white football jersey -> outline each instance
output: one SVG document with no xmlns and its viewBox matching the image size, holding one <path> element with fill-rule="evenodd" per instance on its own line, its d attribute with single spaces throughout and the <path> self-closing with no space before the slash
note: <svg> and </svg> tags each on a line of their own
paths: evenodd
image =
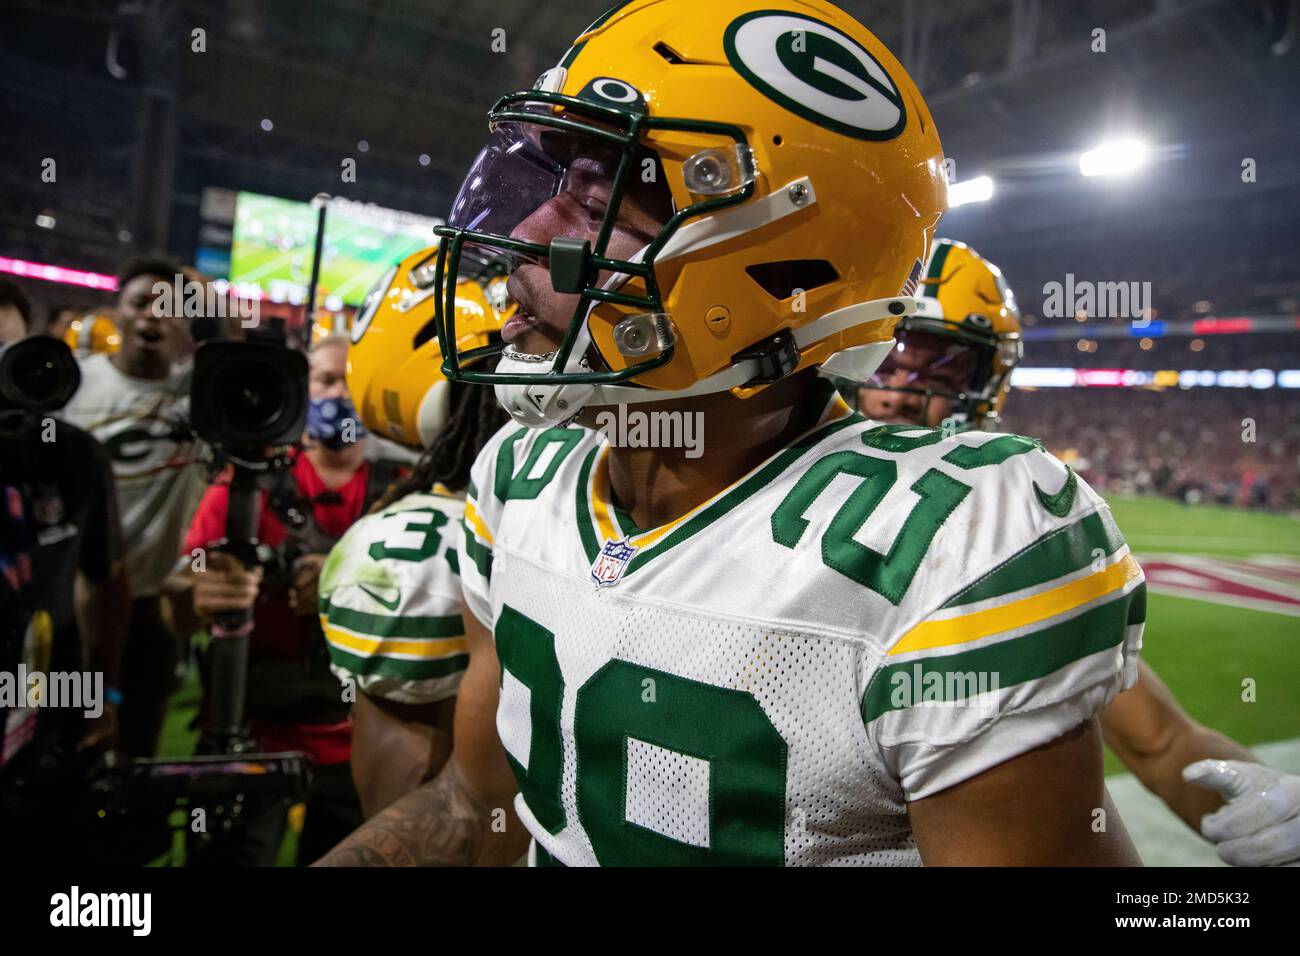
<svg viewBox="0 0 1300 956">
<path fill-rule="evenodd" d="M 320 623 L 326 638 L 333 672 L 343 680 L 351 680 L 368 695 L 408 704 L 432 703 L 455 696 L 469 659 L 462 617 L 458 561 L 464 500 L 439 487 L 434 492 L 409 494 L 380 511 L 360 518 L 330 551 L 318 584 Z"/>
<path fill-rule="evenodd" d="M 461 575 L 469 607 L 492 631 L 502 670 L 497 729 L 519 783 L 517 811 L 534 838 L 536 862 L 570 865 L 665 864 L 918 864 L 905 806 L 1054 739 L 1092 716 L 1135 680 L 1144 614 L 1144 579 L 1100 497 L 1036 442 L 1015 436 L 973 432 L 947 437 L 932 429 L 869 423 L 836 399 L 817 428 L 693 511 L 664 527 L 640 530 L 609 498 L 609 445 L 600 433 L 578 427 L 530 430 L 510 424 L 493 438 L 476 462 L 466 508 Z"/>
<path fill-rule="evenodd" d="M 178 364 L 166 380 L 145 380 L 119 372 L 106 352 L 80 360 L 81 386 L 58 416 L 91 433 L 102 444 L 111 461 L 126 553 L 125 561 L 134 598 L 157 595 L 166 576 L 176 567 L 186 531 L 207 482 L 204 466 L 198 461 L 200 444 L 187 426 L 191 364 Z"/>
</svg>

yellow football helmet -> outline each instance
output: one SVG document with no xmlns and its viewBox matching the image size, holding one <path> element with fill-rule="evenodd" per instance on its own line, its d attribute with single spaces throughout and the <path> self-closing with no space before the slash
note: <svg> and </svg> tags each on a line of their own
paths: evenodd
<svg viewBox="0 0 1300 956">
<path fill-rule="evenodd" d="M 1023 356 L 1020 314 L 1013 294 L 999 269 L 964 243 L 936 238 L 922 283 L 919 311 L 901 321 L 895 331 L 897 346 L 862 387 L 914 398 L 894 401 L 896 414 L 930 426 L 929 402 L 936 397 L 952 402 L 949 416 L 959 427 L 995 428 L 1010 384 L 1011 373 Z"/>
<path fill-rule="evenodd" d="M 429 248 L 413 254 L 389 269 L 371 289 L 353 319 L 347 371 L 348 386 L 363 422 L 371 431 L 413 448 L 428 448 L 446 423 L 449 406 L 449 385 L 442 371 L 442 355 L 434 323 L 433 261 L 437 249 Z M 484 348 L 501 327 L 501 320 L 477 281 L 467 280 L 458 285 L 454 302 L 457 330 L 456 347 L 462 351 Z"/>
<path fill-rule="evenodd" d="M 531 356 L 506 347 L 494 372 L 466 369 L 468 356 L 449 349 L 443 368 L 452 379 L 495 384 L 503 404 L 517 420 L 533 426 L 565 421 L 586 404 L 644 401 L 730 390 L 743 397 L 799 369 L 818 365 L 863 379 L 887 352 L 893 325 L 915 307 L 911 296 L 947 195 L 940 142 L 920 92 L 885 46 L 853 18 L 824 0 L 804 0 L 791 10 L 756 9 L 752 0 L 630 0 L 605 15 L 579 36 L 560 64 L 542 76 L 533 90 L 505 95 L 489 113 L 489 141 L 472 165 L 440 235 L 438 320 L 446 343 L 459 339 L 454 299 L 467 266 L 492 256 L 547 269 L 552 289 L 577 301 L 562 344 L 548 356 Z M 614 255 L 609 245 L 623 200 L 649 194 L 661 216 L 639 250 Z M 525 239 L 530 221 L 569 215 L 564 233 L 545 244 Z"/>
<path fill-rule="evenodd" d="M 89 313 L 72 321 L 63 336 L 63 340 L 79 357 L 102 353 L 112 354 L 119 350 L 121 342 L 120 331 L 112 319 L 105 315 Z"/>
</svg>

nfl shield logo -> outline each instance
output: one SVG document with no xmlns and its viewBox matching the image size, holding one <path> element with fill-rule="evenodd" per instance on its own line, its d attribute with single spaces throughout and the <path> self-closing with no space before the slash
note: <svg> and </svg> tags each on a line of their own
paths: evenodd
<svg viewBox="0 0 1300 956">
<path fill-rule="evenodd" d="M 598 588 L 614 585 L 618 582 L 631 559 L 638 549 L 623 540 L 612 540 L 606 542 L 591 568 L 591 576 Z"/>
</svg>

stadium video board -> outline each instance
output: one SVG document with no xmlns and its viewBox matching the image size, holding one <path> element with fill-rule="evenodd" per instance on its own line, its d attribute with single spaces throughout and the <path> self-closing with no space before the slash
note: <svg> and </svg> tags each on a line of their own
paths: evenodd
<svg viewBox="0 0 1300 956">
<path fill-rule="evenodd" d="M 336 197 L 329 205 L 319 280 L 320 302 L 357 306 L 371 285 L 390 264 L 436 241 L 431 229 L 442 220 Z M 317 212 L 310 203 L 247 192 L 238 192 L 231 250 L 230 281 L 246 289 L 253 285 L 272 301 L 303 302 L 310 277 Z"/>
</svg>

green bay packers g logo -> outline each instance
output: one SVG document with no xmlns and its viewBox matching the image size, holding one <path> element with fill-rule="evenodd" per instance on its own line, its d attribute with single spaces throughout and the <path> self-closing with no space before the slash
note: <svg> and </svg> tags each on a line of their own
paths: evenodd
<svg viewBox="0 0 1300 956">
<path fill-rule="evenodd" d="M 901 93 L 879 62 L 858 42 L 832 26 L 812 18 L 784 11 L 756 11 L 737 18 L 727 28 L 723 42 L 729 62 L 753 87 L 783 107 L 816 124 L 854 138 L 879 141 L 895 138 L 906 125 L 906 111 Z"/>
</svg>

